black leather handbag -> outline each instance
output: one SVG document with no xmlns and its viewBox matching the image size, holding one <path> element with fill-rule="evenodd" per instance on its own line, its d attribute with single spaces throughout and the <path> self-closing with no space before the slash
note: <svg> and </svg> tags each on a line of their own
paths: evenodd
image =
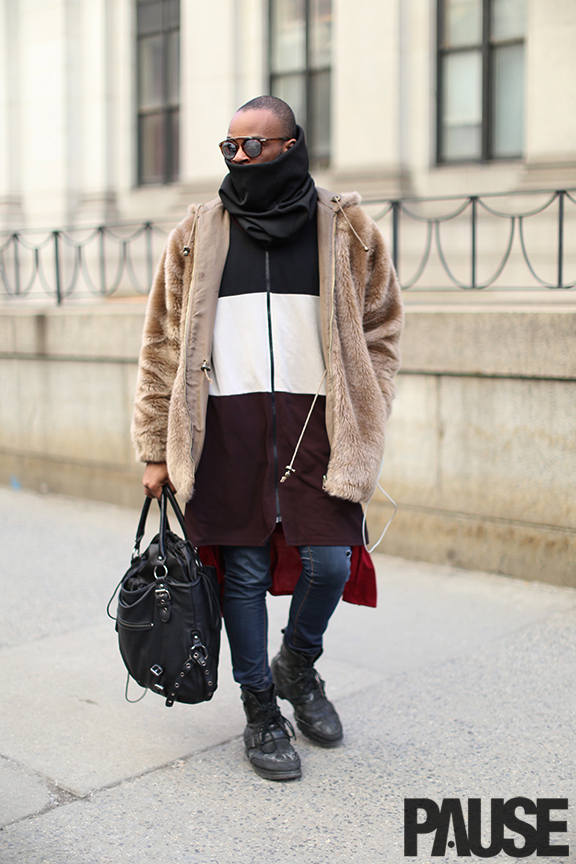
<svg viewBox="0 0 576 864">
<path fill-rule="evenodd" d="M 194 703 L 210 700 L 216 690 L 221 629 L 220 592 L 215 568 L 202 565 L 197 550 L 188 539 L 183 515 L 171 490 L 164 485 L 160 505 L 160 530 L 144 552 L 139 552 L 152 499 L 146 497 L 138 526 L 131 564 L 108 603 L 108 611 L 118 591 L 116 623 L 120 651 L 128 672 L 141 686 L 165 697 L 168 708 L 175 702 Z M 172 506 L 184 535 L 184 539 L 170 531 L 167 515 L 168 500 Z"/>
</svg>

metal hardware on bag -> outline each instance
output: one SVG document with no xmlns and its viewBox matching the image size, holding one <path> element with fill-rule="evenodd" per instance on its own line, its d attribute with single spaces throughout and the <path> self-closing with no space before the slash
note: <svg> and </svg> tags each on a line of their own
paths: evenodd
<svg viewBox="0 0 576 864">
<path fill-rule="evenodd" d="M 154 676 L 158 678 L 162 675 L 164 670 L 163 669 L 160 665 L 156 664 L 151 667 L 150 666 L 150 671 Z"/>
<path fill-rule="evenodd" d="M 155 594 L 157 599 L 160 603 L 164 604 L 171 599 L 170 593 L 163 583 L 161 583 L 160 586 L 155 589 Z"/>
<path fill-rule="evenodd" d="M 161 695 L 165 695 L 165 690 L 164 686 L 158 683 L 154 683 L 151 689 L 152 689 L 157 693 Z"/>
<path fill-rule="evenodd" d="M 171 597 L 170 593 L 163 582 L 159 582 L 159 583 L 155 590 L 156 601 L 159 612 L 160 619 L 163 623 L 167 623 L 169 621 L 171 613 L 170 603 Z"/>
<path fill-rule="evenodd" d="M 167 578 L 168 574 L 168 570 L 165 564 L 164 563 L 160 563 L 154 566 L 154 575 L 155 579 Z M 158 576 L 158 575 L 157 571 L 160 566 L 162 567 L 164 571 L 162 575 L 163 576 Z"/>
</svg>

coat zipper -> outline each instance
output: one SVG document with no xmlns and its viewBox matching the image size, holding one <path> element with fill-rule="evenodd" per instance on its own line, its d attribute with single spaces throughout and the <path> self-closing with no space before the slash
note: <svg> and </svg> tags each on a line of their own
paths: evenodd
<svg viewBox="0 0 576 864">
<path fill-rule="evenodd" d="M 272 425 L 274 468 L 274 482 L 276 509 L 276 523 L 281 522 L 280 503 L 279 494 L 277 437 L 276 416 L 275 381 L 275 373 L 273 340 L 271 306 L 271 291 L 270 268 L 269 251 L 265 250 L 265 267 L 266 287 L 267 309 L 268 333 L 270 363 L 271 385 Z"/>
</svg>

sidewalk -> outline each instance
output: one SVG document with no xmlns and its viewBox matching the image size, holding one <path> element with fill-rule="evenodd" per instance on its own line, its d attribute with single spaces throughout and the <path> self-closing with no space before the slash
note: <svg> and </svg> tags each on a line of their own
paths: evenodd
<svg viewBox="0 0 576 864">
<path fill-rule="evenodd" d="M 255 776 L 243 754 L 243 714 L 224 637 L 219 690 L 210 704 L 166 708 L 163 700 L 150 692 L 137 706 L 124 702 L 125 671 L 117 649 L 113 622 L 106 617 L 105 605 L 129 562 L 138 512 L 97 503 L 0 488 L 1 563 L 0 662 L 0 850 L 0 864 L 144 864 L 357 864 L 458 861 L 450 848 L 445 858 L 430 858 L 431 835 L 421 837 L 419 858 L 403 858 L 403 803 L 405 797 L 448 798 L 570 798 L 568 818 L 569 835 L 553 835 L 552 842 L 571 844 L 571 858 L 537 858 L 540 862 L 576 861 L 576 591 L 378 555 L 379 605 L 377 610 L 341 604 L 334 615 L 318 667 L 343 720 L 346 742 L 337 750 L 322 750 L 299 735 L 296 745 L 304 762 L 302 780 L 275 784 Z M 275 653 L 289 598 L 270 598 L 270 647 Z M 503 854 L 490 861 L 513 861 Z"/>
</svg>

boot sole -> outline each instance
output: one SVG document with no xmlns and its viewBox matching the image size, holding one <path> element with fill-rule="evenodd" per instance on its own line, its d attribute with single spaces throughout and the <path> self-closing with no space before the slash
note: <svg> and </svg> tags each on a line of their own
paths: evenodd
<svg viewBox="0 0 576 864">
<path fill-rule="evenodd" d="M 331 739 L 322 738 L 318 736 L 308 728 L 300 721 L 296 719 L 296 724 L 299 730 L 311 741 L 325 748 L 334 748 L 340 745 L 343 739 L 343 732 L 339 737 Z"/>
<path fill-rule="evenodd" d="M 268 770 L 260 767 L 251 762 L 250 763 L 256 774 L 265 779 L 273 781 L 287 781 L 301 778 L 301 769 L 283 772 Z"/>
</svg>

